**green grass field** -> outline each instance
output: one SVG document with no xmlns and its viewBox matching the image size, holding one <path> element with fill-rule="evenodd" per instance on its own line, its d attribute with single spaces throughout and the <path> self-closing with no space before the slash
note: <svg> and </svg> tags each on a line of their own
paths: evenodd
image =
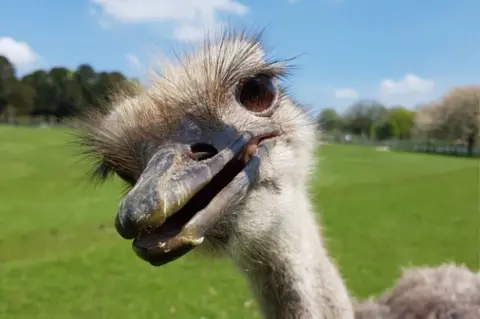
<svg viewBox="0 0 480 319">
<path fill-rule="evenodd" d="M 117 180 L 96 189 L 84 181 L 85 164 L 72 157 L 73 149 L 66 143 L 68 135 L 60 129 L 0 128 L 0 318 L 246 318 L 258 316 L 244 280 L 226 260 L 210 260 L 193 253 L 161 268 L 153 268 L 135 256 L 128 241 L 121 239 L 113 230 L 113 221 L 122 188 Z M 353 294 L 362 297 L 379 293 L 393 284 L 403 266 L 440 263 L 446 261 L 464 263 L 474 269 L 479 268 L 479 176 L 479 160 L 394 152 L 380 152 L 367 147 L 327 145 L 321 148 L 318 172 L 315 178 L 312 195 L 322 216 L 328 247 L 338 263 Z"/>
</svg>

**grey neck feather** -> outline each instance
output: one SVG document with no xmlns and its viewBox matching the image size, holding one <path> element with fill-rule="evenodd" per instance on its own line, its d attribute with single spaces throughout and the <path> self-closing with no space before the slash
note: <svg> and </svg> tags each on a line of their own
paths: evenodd
<svg viewBox="0 0 480 319">
<path fill-rule="evenodd" d="M 308 199 L 297 190 L 292 190 L 295 195 L 295 204 L 289 205 L 280 200 L 286 194 L 280 194 L 278 204 L 271 204 L 273 199 L 264 211 L 259 211 L 257 201 L 255 207 L 255 215 L 245 214 L 237 225 L 244 225 L 238 228 L 228 250 L 236 264 L 243 272 L 249 280 L 252 291 L 256 297 L 264 317 L 270 319 L 354 319 L 352 307 L 346 288 L 336 267 L 327 254 L 320 235 L 319 228 L 312 213 Z M 258 213 L 265 217 L 260 223 Z"/>
</svg>

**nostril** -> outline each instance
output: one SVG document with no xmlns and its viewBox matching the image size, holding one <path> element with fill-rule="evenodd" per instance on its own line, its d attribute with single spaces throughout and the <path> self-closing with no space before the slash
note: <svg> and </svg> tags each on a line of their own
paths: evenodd
<svg viewBox="0 0 480 319">
<path fill-rule="evenodd" d="M 212 145 L 207 143 L 196 143 L 190 146 L 191 151 L 190 155 L 192 159 L 199 161 L 205 160 L 214 156 L 218 153 L 217 149 Z"/>
</svg>

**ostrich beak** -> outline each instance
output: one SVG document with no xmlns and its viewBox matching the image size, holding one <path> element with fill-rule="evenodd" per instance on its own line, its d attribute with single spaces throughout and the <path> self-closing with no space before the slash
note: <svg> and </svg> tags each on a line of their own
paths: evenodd
<svg viewBox="0 0 480 319">
<path fill-rule="evenodd" d="M 135 186 L 122 201 L 115 222 L 117 231 L 122 237 L 133 240 L 132 246 L 138 256 L 156 266 L 165 264 L 182 256 L 203 242 L 206 233 L 225 213 L 228 207 L 243 198 L 255 182 L 261 161 L 274 145 L 276 133 L 260 134 L 255 135 L 249 132 L 244 132 L 227 147 L 211 158 L 201 161 L 193 160 L 173 149 L 163 149 L 153 156 Z"/>
</svg>

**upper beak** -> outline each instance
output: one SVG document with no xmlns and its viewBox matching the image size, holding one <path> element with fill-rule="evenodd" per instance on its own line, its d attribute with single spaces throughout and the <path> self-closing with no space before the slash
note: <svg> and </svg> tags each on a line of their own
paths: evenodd
<svg viewBox="0 0 480 319">
<path fill-rule="evenodd" d="M 255 135 L 250 132 L 244 132 L 224 149 L 211 158 L 201 161 L 192 160 L 186 154 L 173 149 L 163 149 L 153 156 L 133 189 L 126 196 L 122 201 L 116 219 L 116 229 L 121 236 L 128 239 L 135 238 L 133 246 L 138 256 L 156 265 L 162 265 L 186 253 L 202 242 L 206 233 L 211 226 L 222 217 L 227 206 L 243 198 L 256 179 L 261 160 L 274 145 L 276 139 L 267 139 L 259 143 L 261 137 L 266 135 Z"/>
</svg>

